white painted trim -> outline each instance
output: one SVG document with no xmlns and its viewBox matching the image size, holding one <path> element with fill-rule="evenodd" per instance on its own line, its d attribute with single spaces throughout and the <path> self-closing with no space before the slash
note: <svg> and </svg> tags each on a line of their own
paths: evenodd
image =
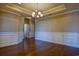
<svg viewBox="0 0 79 59">
<path fill-rule="evenodd" d="M 79 48 L 79 33 L 69 32 L 36 32 L 35 35 L 35 39 L 38 40 L 47 41 L 48 42 L 60 44 L 70 46 Z"/>
<path fill-rule="evenodd" d="M 65 5 L 63 4 L 58 6 L 57 6 L 53 8 L 43 12 L 45 16 L 46 15 L 54 13 L 61 11 L 66 10 Z M 53 12 L 52 13 L 52 11 L 53 11 Z"/>
<path fill-rule="evenodd" d="M 37 22 L 42 21 L 44 19 L 49 19 L 49 18 L 58 16 L 71 13 L 78 12 L 79 10 L 79 9 L 75 9 L 75 10 L 66 11 L 56 14 L 54 14 L 44 17 L 38 19 Z M 40 19 L 41 19 L 41 20 L 40 21 Z"/>
<path fill-rule="evenodd" d="M 8 5 L 6 6 L 7 8 L 12 9 L 19 12 L 27 15 L 31 15 L 32 11 L 29 10 L 21 7 L 17 5 L 13 4 Z"/>
<path fill-rule="evenodd" d="M 23 41 L 23 32 L 0 32 L 0 47 L 3 47 L 12 45 L 17 44 Z"/>
<path fill-rule="evenodd" d="M 68 11 L 61 13 L 54 15 L 53 17 L 61 15 L 66 14 L 77 12 L 79 11 L 79 9 L 75 9 L 75 10 Z M 50 17 L 51 17 L 51 16 L 50 15 Z"/>
</svg>

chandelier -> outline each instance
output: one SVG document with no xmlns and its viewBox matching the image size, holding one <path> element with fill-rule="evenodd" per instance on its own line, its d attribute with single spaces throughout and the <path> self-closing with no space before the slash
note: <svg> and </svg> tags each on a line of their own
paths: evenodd
<svg viewBox="0 0 79 59">
<path fill-rule="evenodd" d="M 43 17 L 43 16 L 42 12 L 41 12 L 37 10 L 36 10 L 32 12 L 32 17 L 36 18 Z"/>
</svg>

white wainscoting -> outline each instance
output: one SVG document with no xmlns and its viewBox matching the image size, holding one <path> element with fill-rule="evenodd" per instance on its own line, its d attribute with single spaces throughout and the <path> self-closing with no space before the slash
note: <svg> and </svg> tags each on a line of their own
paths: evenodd
<svg viewBox="0 0 79 59">
<path fill-rule="evenodd" d="M 0 47 L 3 47 L 12 45 L 17 44 L 23 41 L 23 32 L 0 32 Z"/>
<path fill-rule="evenodd" d="M 79 33 L 69 32 L 36 32 L 35 35 L 35 39 L 38 40 L 46 41 L 54 43 L 61 44 L 65 45 L 79 48 Z"/>
</svg>

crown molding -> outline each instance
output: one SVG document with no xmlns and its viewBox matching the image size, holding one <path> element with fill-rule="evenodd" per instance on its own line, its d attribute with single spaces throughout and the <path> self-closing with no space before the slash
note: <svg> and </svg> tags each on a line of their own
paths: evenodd
<svg viewBox="0 0 79 59">
<path fill-rule="evenodd" d="M 26 12 L 29 12 L 25 10 L 25 12 L 20 6 L 19 8 L 15 5 L 17 4 L 2 4 L 4 5 L 0 6 L 0 11 L 2 12 L 6 12 L 20 16 L 26 17 L 27 16 L 31 16 Z"/>
<path fill-rule="evenodd" d="M 59 12 L 63 10 L 67 10 L 66 9 L 64 4 L 57 6 L 53 8 L 43 12 L 43 13 L 45 16 L 50 14 Z"/>
<path fill-rule="evenodd" d="M 13 12 L 8 10 L 2 9 L 0 9 L 1 12 L 4 12 L 12 14 L 19 16 L 23 16 L 18 13 Z"/>
<path fill-rule="evenodd" d="M 79 10 L 79 9 L 75 9 L 75 10 L 68 11 L 64 11 L 64 12 L 53 15 L 49 16 L 50 17 L 54 17 L 66 14 L 75 13 L 73 12 L 78 12 Z"/>
<path fill-rule="evenodd" d="M 75 12 L 79 12 L 79 9 L 74 9 L 76 10 L 67 11 L 63 11 L 59 13 L 46 16 L 41 18 L 37 20 L 37 24 L 40 20 L 41 21 L 54 17 L 59 16 L 66 14 L 75 13 Z"/>
<path fill-rule="evenodd" d="M 14 10 L 23 14 L 27 14 L 25 15 L 31 16 L 32 11 L 29 10 L 21 7 L 16 4 L 9 4 L 5 6 L 8 8 Z"/>
</svg>

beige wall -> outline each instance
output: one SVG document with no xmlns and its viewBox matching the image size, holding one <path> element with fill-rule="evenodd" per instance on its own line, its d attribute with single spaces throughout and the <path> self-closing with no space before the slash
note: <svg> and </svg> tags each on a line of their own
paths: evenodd
<svg viewBox="0 0 79 59">
<path fill-rule="evenodd" d="M 78 13 L 70 13 L 72 14 L 60 15 L 62 16 L 52 17 L 47 19 L 43 19 L 43 20 L 38 22 L 36 25 L 36 31 L 50 32 L 79 32 L 79 17 Z"/>
<path fill-rule="evenodd" d="M 23 19 L 20 17 L 16 15 L 9 13 L 4 12 L 0 12 L 0 32 L 14 32 L 23 31 L 23 27 L 22 29 L 23 25 L 24 24 L 20 24 L 23 23 Z"/>
<path fill-rule="evenodd" d="M 9 46 L 10 45 L 17 44 L 23 41 L 24 36 L 23 33 L 23 27 L 24 21 L 23 16 L 16 15 L 11 13 L 5 12 L 0 11 L 0 47 Z"/>
<path fill-rule="evenodd" d="M 66 45 L 70 46 L 77 47 L 79 48 L 79 16 L 78 12 L 74 12 L 76 13 L 67 14 L 59 16 L 54 17 L 50 17 L 46 19 L 45 17 L 45 19 L 43 18 L 42 20 L 37 22 L 36 24 L 36 28 L 35 37 L 37 40 L 41 40 L 50 42 L 60 44 Z"/>
</svg>

